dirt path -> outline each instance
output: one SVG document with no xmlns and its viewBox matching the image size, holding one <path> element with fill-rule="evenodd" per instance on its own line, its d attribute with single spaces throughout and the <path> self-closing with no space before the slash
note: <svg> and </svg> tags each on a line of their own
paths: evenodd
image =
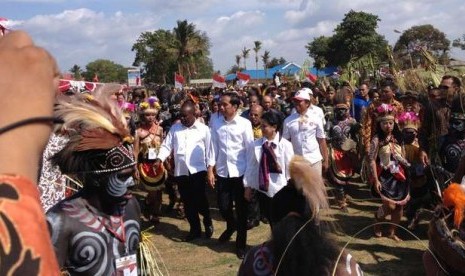
<svg viewBox="0 0 465 276">
<path fill-rule="evenodd" d="M 163 261 L 169 271 L 169 275 L 236 275 L 240 262 L 234 254 L 234 234 L 231 242 L 224 244 L 219 244 L 217 238 L 225 228 L 225 224 L 221 219 L 214 200 L 213 192 L 210 192 L 210 201 L 212 205 L 212 213 L 214 221 L 215 232 L 212 239 L 208 240 L 202 238 L 190 243 L 181 242 L 182 237 L 186 236 L 188 229 L 188 222 L 177 218 L 173 215 L 162 217 L 161 222 L 153 230 L 153 241 L 162 256 Z M 396 242 L 387 238 L 376 239 L 372 236 L 373 231 L 371 227 L 362 233 L 348 245 L 348 249 L 360 264 L 366 275 L 424 275 L 422 260 L 422 254 L 427 243 L 427 221 L 429 214 L 427 213 L 421 216 L 425 218 L 414 233 L 420 237 L 421 242 L 417 240 L 402 230 L 398 230 L 399 236 L 404 241 Z M 341 213 L 333 204 L 324 220 L 334 221 L 336 232 L 334 236 L 338 243 L 342 246 L 358 231 L 374 222 L 373 214 L 380 202 L 375 200 L 365 200 L 371 198 L 368 190 L 361 184 L 353 185 L 351 194 L 353 200 L 349 206 L 349 213 Z M 268 225 L 262 224 L 248 232 L 248 246 L 256 246 L 269 238 L 270 229 Z M 404 217 L 401 225 L 405 226 L 406 222 Z M 168 198 L 164 196 L 164 203 L 168 202 Z"/>
</svg>

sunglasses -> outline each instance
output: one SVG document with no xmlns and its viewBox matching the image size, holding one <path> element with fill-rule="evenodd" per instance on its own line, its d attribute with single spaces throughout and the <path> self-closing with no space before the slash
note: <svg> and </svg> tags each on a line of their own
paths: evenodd
<svg viewBox="0 0 465 276">
<path fill-rule="evenodd" d="M 447 90 L 451 87 L 449 86 L 442 85 L 438 87 L 440 90 Z"/>
</svg>

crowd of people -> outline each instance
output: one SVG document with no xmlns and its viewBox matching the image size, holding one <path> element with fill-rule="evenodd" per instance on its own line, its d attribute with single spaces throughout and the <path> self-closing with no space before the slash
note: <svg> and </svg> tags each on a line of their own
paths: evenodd
<svg viewBox="0 0 465 276">
<path fill-rule="evenodd" d="M 410 230 L 417 228 L 422 208 L 435 209 L 430 228 L 430 250 L 424 256 L 426 273 L 463 274 L 465 226 L 462 222 L 465 208 L 465 150 L 465 96 L 460 79 L 450 75 L 444 76 L 439 86 L 430 85 L 426 91 L 401 91 L 393 78 L 363 80 L 357 88 L 345 83 L 267 83 L 241 87 L 194 89 L 177 89 L 161 86 L 122 90 L 120 85 L 106 85 L 94 93 L 71 91 L 65 95 L 55 95 L 58 73 L 54 60 L 43 50 L 34 46 L 29 37 L 21 32 L 12 32 L 0 40 L 0 60 L 9 66 L 0 65 L 1 95 L 16 92 L 0 115 L 0 149 L 4 153 L 0 159 L 0 213 L 4 231 L 0 232 L 1 241 L 9 241 L 10 247 L 0 246 L 5 256 L 0 265 L 7 272 L 23 272 L 29 275 L 57 275 L 60 269 L 74 275 L 112 275 L 120 273 L 137 273 L 138 262 L 145 262 L 136 255 L 141 238 L 141 217 L 156 227 L 162 215 L 163 191 L 169 194 L 168 210 L 177 206 L 189 223 L 189 233 L 183 238 L 186 243 L 203 237 L 210 239 L 215 235 L 207 192 L 208 185 L 216 191 L 216 203 L 227 228 L 217 237 L 220 243 L 228 242 L 236 232 L 235 253 L 242 260 L 239 275 L 303 274 L 308 275 L 362 275 L 362 269 L 347 250 L 341 250 L 328 234 L 330 228 L 321 217 L 321 212 L 329 207 L 327 188 L 331 187 L 340 212 L 349 212 L 349 182 L 357 181 L 365 173 L 374 197 L 380 197 L 381 204 L 373 216 L 375 238 L 384 236 L 400 242 L 396 229 L 405 214 Z M 272 239 L 250 250 L 247 246 L 247 233 L 260 223 L 269 223 Z M 135 188 L 146 193 L 143 200 L 137 200 L 131 193 Z M 33 85 L 37 92 L 32 95 L 38 101 L 24 101 Z M 20 139 L 27 142 L 22 150 L 10 146 Z M 381 224 L 388 216 L 391 223 L 385 232 Z M 14 73 L 26 71 L 20 78 Z M 38 194 L 34 182 L 39 182 Z"/>
</svg>

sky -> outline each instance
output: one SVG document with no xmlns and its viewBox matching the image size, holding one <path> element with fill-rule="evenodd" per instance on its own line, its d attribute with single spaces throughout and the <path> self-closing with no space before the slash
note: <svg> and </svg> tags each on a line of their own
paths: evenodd
<svg viewBox="0 0 465 276">
<path fill-rule="evenodd" d="M 350 10 L 367 12 L 377 15 L 380 19 L 377 31 L 385 37 L 392 46 L 401 35 L 393 30 L 403 31 L 415 25 L 430 24 L 446 34 L 449 41 L 461 37 L 465 32 L 465 0 L 392 0 L 388 1 L 368 0 L 202 0 L 10 0 L 0 0 L 0 16 L 10 20 L 9 24 L 12 29 L 21 29 L 27 31 L 38 45 L 50 51 L 54 56 L 63 72 L 68 71 L 75 63 L 85 69 L 86 64 L 97 59 L 108 59 L 127 67 L 132 66 L 135 55 L 130 49 L 141 33 L 161 29 L 173 30 L 177 20 L 186 20 L 196 25 L 197 29 L 206 32 L 211 41 L 210 55 L 214 64 L 214 69 L 225 73 L 235 62 L 235 57 L 244 47 L 253 48 L 253 42 L 258 40 L 263 42 L 260 55 L 267 49 L 272 57 L 282 57 L 300 65 L 309 58 L 305 46 L 315 38 L 322 35 L 329 36 Z M 453 47 L 451 56 L 465 60 L 465 51 Z M 254 54 L 251 50 L 251 57 L 247 60 L 248 68 L 255 68 Z"/>
</svg>

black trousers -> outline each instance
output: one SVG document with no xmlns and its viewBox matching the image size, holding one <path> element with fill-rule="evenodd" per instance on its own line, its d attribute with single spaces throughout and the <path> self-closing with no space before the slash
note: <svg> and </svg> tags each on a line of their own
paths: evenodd
<svg viewBox="0 0 465 276">
<path fill-rule="evenodd" d="M 179 193 L 184 204 L 185 215 L 190 225 L 190 232 L 196 234 L 201 232 L 201 227 L 198 213 L 203 216 L 204 225 L 211 225 L 212 222 L 210 214 L 209 205 L 206 194 L 206 171 L 202 171 L 197 173 L 186 176 L 179 176 L 175 178 L 178 184 Z"/>
<path fill-rule="evenodd" d="M 247 217 L 248 221 L 260 221 L 261 217 L 259 202 L 258 197 L 258 193 L 256 190 L 252 190 L 252 199 L 247 204 Z"/>
<path fill-rule="evenodd" d="M 265 194 L 257 191 L 256 192 L 258 195 L 259 202 L 261 215 L 267 219 L 268 219 L 271 229 L 273 227 L 271 217 L 272 219 L 272 199 Z"/>
<path fill-rule="evenodd" d="M 228 230 L 237 230 L 236 244 L 236 248 L 241 249 L 245 249 L 247 236 L 247 206 L 244 195 L 243 177 L 236 177 L 224 178 L 217 175 L 217 183 L 216 183 L 218 195 L 218 204 L 219 210 L 223 218 L 226 221 Z M 233 210 L 233 203 L 234 203 L 237 219 L 234 217 Z"/>
</svg>

